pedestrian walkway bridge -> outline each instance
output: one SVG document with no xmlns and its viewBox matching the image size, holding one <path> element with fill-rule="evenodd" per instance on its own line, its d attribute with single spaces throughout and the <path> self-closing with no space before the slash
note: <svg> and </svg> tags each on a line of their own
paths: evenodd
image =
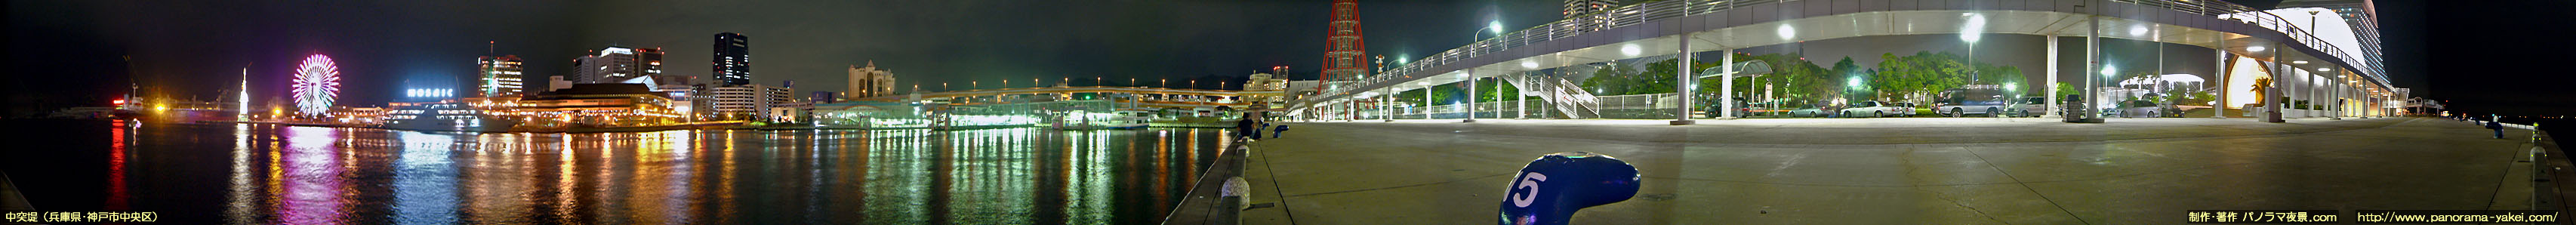
<svg viewBox="0 0 2576 225">
<path fill-rule="evenodd" d="M 2149 41 L 2206 47 L 2223 56 L 2255 59 L 2268 71 L 2317 71 L 2287 83 L 2311 83 L 2319 87 L 2279 87 L 2325 94 L 2284 96 L 2300 99 L 2344 99 L 2357 104 L 2375 104 L 2381 100 L 2402 98 L 2386 80 L 2378 62 L 2362 57 L 2357 46 L 2338 46 L 2333 38 L 2322 38 L 2299 25 L 2314 25 L 2311 21 L 2292 22 L 2279 12 L 2263 11 L 2220 1 L 2158 0 L 1662 0 L 1624 6 L 1589 15 L 1579 15 L 1482 40 L 1393 67 L 1375 75 L 1327 78 L 1325 90 L 1290 105 L 1300 116 L 1329 119 L 1360 118 L 1371 110 L 1389 110 L 1382 96 L 1451 83 L 1499 80 L 1524 88 L 1520 96 L 1535 96 L 1569 115 L 1598 110 L 1598 97 L 1567 79 L 1521 72 L 1691 52 L 1731 52 L 1735 49 L 1852 37 L 1939 34 L 1959 34 L 1972 42 L 1977 34 L 2011 34 L 2049 36 L 2051 58 L 2099 56 L 2078 48 L 2067 54 L 2057 54 L 2056 37 L 2093 37 Z M 1733 65 L 1719 71 L 1686 73 L 1700 75 L 1735 74 Z M 2053 63 L 2046 71 L 2052 85 L 2060 72 Z M 1691 90 L 1698 85 L 1683 81 L 1678 90 Z"/>
</svg>

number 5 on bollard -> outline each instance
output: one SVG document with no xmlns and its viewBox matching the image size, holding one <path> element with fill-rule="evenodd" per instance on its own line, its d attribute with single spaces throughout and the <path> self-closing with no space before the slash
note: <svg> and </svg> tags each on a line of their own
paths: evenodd
<svg viewBox="0 0 2576 225">
<path fill-rule="evenodd" d="M 1633 197 L 1639 190 L 1639 174 L 1634 166 L 1610 156 L 1586 152 L 1559 152 L 1545 155 L 1525 166 L 1513 180 L 1507 184 L 1506 199 L 1501 203 L 1498 224 L 1567 224 L 1575 212 L 1583 208 L 1620 202 Z"/>
</svg>

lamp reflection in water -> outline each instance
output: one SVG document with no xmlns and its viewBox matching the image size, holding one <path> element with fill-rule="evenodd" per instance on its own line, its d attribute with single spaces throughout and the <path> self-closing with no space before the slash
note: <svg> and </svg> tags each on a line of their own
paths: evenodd
<svg viewBox="0 0 2576 225">
<path fill-rule="evenodd" d="M 288 148 L 284 150 L 285 161 L 271 164 L 271 170 L 283 173 L 283 177 L 276 177 L 283 187 L 273 187 L 272 193 L 278 193 L 282 195 L 276 197 L 279 220 L 274 223 L 301 224 L 323 224 L 342 223 L 342 196 L 345 190 L 341 174 L 343 161 L 334 145 L 339 132 L 336 128 L 298 126 L 286 128 Z"/>
<path fill-rule="evenodd" d="M 537 211 L 535 198 L 539 187 L 537 182 L 541 175 L 535 167 L 536 156 L 530 148 L 535 141 L 526 137 L 533 134 L 480 134 L 477 139 L 476 151 L 458 152 L 472 155 L 466 158 L 469 162 L 458 165 L 461 186 L 457 188 L 465 197 L 461 216 L 465 223 L 488 224 L 519 224 L 538 223 L 525 216 Z"/>
<path fill-rule="evenodd" d="M 139 121 L 117 120 L 112 122 L 111 135 L 112 135 L 109 154 L 109 173 L 107 185 L 108 193 L 103 206 L 105 210 L 115 211 L 128 210 L 130 197 L 125 180 L 125 167 L 128 142 L 134 127 L 128 127 L 129 123 L 140 123 Z"/>
<path fill-rule="evenodd" d="M 1068 130 L 1029 128 L 936 131 L 927 129 L 768 131 L 738 130 L 699 130 L 638 133 L 559 134 L 494 133 L 466 134 L 274 125 L 180 126 L 137 131 L 128 124 L 121 132 L 126 149 L 123 153 L 127 175 L 137 178 L 194 175 L 229 180 L 230 188 L 175 188 L 129 180 L 131 193 L 176 193 L 204 198 L 223 209 L 202 216 L 227 218 L 222 223 L 287 224 L 402 224 L 425 223 L 506 224 L 586 223 L 753 224 L 1113 223 L 1126 224 L 1159 222 L 1221 145 L 1224 132 L 1216 129 Z M 214 146 L 231 145 L 230 160 L 205 160 L 198 163 L 231 163 L 197 171 L 158 169 L 153 153 L 198 149 L 155 149 L 168 133 L 231 133 L 229 143 L 211 142 Z M 138 194 L 132 206 L 149 209 L 170 200 L 148 198 L 174 194 Z"/>
<path fill-rule="evenodd" d="M 252 183 L 254 179 L 252 168 L 251 154 L 255 138 L 251 135 L 252 125 L 237 123 L 234 127 L 235 146 L 231 152 L 229 183 L 226 198 L 225 216 L 228 223 L 239 224 L 258 223 L 257 205 L 253 202 L 256 198 L 257 189 Z"/>
<path fill-rule="evenodd" d="M 458 222 L 455 208 L 457 201 L 457 170 L 450 157 L 456 138 L 447 135 L 405 131 L 395 131 L 400 144 L 400 153 L 393 176 L 392 187 L 395 199 L 393 208 L 396 224 L 452 224 Z"/>
</svg>

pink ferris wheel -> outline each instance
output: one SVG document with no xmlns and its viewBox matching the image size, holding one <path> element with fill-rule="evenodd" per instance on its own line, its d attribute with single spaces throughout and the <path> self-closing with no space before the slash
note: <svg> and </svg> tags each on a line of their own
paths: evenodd
<svg viewBox="0 0 2576 225">
<path fill-rule="evenodd" d="M 300 114 L 309 115 L 320 115 L 326 113 L 333 105 L 340 85 L 336 65 L 331 58 L 320 54 L 316 54 L 308 57 L 298 65 L 293 78 L 292 97 L 298 108 Z"/>
</svg>

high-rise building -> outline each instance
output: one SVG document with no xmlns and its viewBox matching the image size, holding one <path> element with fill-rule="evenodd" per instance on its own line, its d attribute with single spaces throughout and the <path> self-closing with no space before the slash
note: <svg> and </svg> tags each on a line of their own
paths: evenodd
<svg viewBox="0 0 2576 225">
<path fill-rule="evenodd" d="M 2327 9 L 2340 16 L 2357 36 L 2363 56 L 2368 62 L 2376 64 L 2382 62 L 2381 38 L 2376 18 L 2375 3 L 2370 0 L 2286 0 L 2280 2 L 2275 8 L 2297 8 L 2310 7 Z"/>
<path fill-rule="evenodd" d="M 751 84 L 751 64 L 748 51 L 747 37 L 737 33 L 727 32 L 715 34 L 713 65 L 714 75 L 718 82 L 727 85 L 742 85 Z"/>
<path fill-rule="evenodd" d="M 524 70 L 522 59 L 514 55 L 505 55 L 501 56 L 483 56 L 478 58 L 478 79 L 476 83 L 478 93 L 477 97 L 491 97 L 523 94 L 524 88 L 523 74 Z"/>
<path fill-rule="evenodd" d="M 1563 11 L 1562 10 L 1563 18 L 1573 18 L 1580 15 L 1590 14 L 1600 12 L 1619 5 L 1616 0 L 1564 0 Z"/>
<path fill-rule="evenodd" d="M 864 68 L 853 64 L 848 70 L 848 87 L 846 97 L 851 98 L 862 98 L 894 95 L 896 78 L 887 70 L 878 69 L 870 60 Z"/>
<path fill-rule="evenodd" d="M 1322 80 L 1356 80 L 1368 75 L 1371 62 L 1366 57 L 1365 46 L 1362 37 L 1361 24 L 1356 13 L 1356 0 L 1334 0 L 1327 35 L 1327 51 L 1323 63 Z"/>
<path fill-rule="evenodd" d="M 575 71 L 570 80 L 577 84 L 602 83 L 618 83 L 642 77 L 646 77 L 663 74 L 660 68 L 664 52 L 658 48 L 628 48 L 611 46 L 574 59 Z"/>
<path fill-rule="evenodd" d="M 1608 23 L 1611 15 L 1597 13 L 1606 11 L 1619 5 L 1618 1 L 1612 0 L 1563 0 L 1562 17 L 1571 21 L 1562 25 L 1568 28 L 1589 31 L 1604 29 L 1613 24 Z"/>
</svg>

